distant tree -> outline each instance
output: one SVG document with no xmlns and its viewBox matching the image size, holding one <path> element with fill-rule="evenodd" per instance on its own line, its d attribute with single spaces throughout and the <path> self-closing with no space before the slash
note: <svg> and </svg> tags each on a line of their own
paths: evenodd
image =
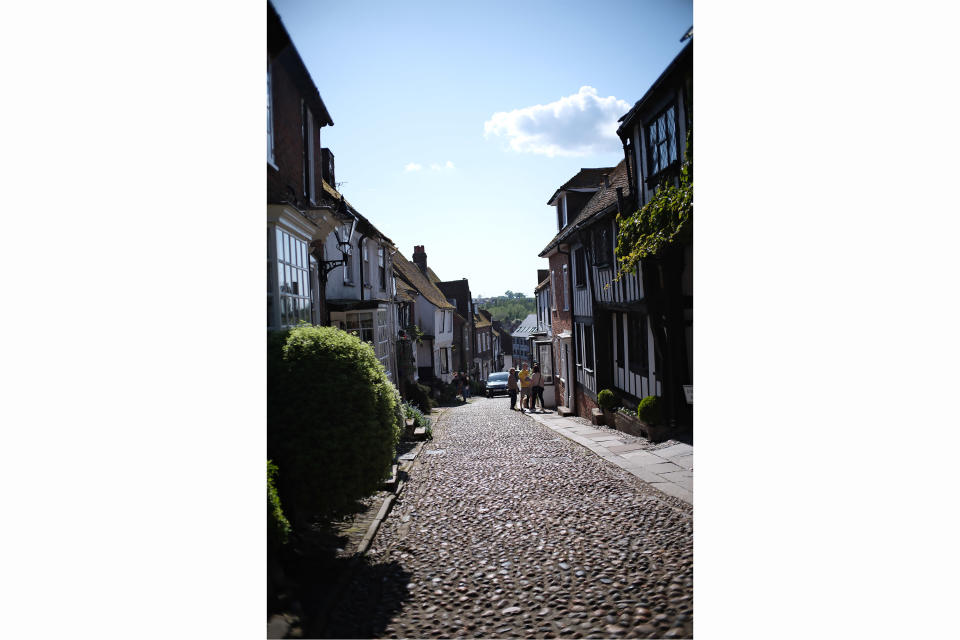
<svg viewBox="0 0 960 640">
<path fill-rule="evenodd" d="M 510 290 L 506 290 L 505 292 L 505 296 L 508 298 L 513 298 L 514 295 L 512 291 Z"/>
</svg>

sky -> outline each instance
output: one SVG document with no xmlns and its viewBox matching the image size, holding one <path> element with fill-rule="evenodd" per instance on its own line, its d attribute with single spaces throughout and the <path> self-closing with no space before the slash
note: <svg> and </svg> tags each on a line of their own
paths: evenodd
<svg viewBox="0 0 960 640">
<path fill-rule="evenodd" d="M 692 24 L 692 1 L 511 2 L 311 2 L 303 0 L 276 0 L 274 4 L 336 124 L 321 130 L 321 141 L 335 156 L 336 180 L 343 195 L 410 259 L 415 245 L 424 245 L 430 267 L 444 280 L 468 278 L 474 297 L 500 295 L 509 290 L 534 294 L 536 270 L 548 267 L 539 254 L 557 232 L 555 211 L 546 204 L 557 188 L 584 167 L 615 166 L 624 156 L 615 132 L 617 119 L 630 109 L 682 48 L 681 38 Z"/>
</svg>

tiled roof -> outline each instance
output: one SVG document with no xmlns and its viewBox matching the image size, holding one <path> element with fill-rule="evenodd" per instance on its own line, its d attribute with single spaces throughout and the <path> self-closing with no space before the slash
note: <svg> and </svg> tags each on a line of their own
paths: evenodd
<svg viewBox="0 0 960 640">
<path fill-rule="evenodd" d="M 482 316 L 477 314 L 473 316 L 474 320 L 474 324 L 475 328 L 481 328 L 488 327 L 492 326 L 492 323 Z"/>
<path fill-rule="evenodd" d="M 398 250 L 393 256 L 393 267 L 397 275 L 432 304 L 440 309 L 454 309 L 439 289 L 423 275 L 418 266 L 407 260 Z"/>
<path fill-rule="evenodd" d="M 629 197 L 630 187 L 626 169 L 626 161 L 622 160 L 609 175 L 609 187 L 602 187 L 590 199 L 575 219 L 548 244 L 540 254 L 541 256 L 558 244 L 571 236 L 592 218 L 605 209 L 617 202 L 616 187 L 623 187 L 623 198 Z"/>
<path fill-rule="evenodd" d="M 513 336 L 522 337 L 530 334 L 537 330 L 537 318 L 536 314 L 529 314 L 523 321 L 512 333 Z"/>
<path fill-rule="evenodd" d="M 591 187 L 595 186 L 602 181 L 602 176 L 611 172 L 615 168 L 611 167 L 603 167 L 599 168 L 581 168 L 579 172 L 555 191 L 553 195 L 546 203 L 551 204 L 560 192 L 565 190 Z"/>
<path fill-rule="evenodd" d="M 538 284 L 535 288 L 535 292 L 539 291 L 543 288 L 549 284 L 549 278 L 545 278 L 544 280 L 539 283 Z"/>
</svg>

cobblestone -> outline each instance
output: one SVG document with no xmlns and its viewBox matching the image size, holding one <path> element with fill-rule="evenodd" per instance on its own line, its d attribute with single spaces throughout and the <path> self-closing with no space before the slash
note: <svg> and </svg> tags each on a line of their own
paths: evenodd
<svg viewBox="0 0 960 640">
<path fill-rule="evenodd" d="M 332 615 L 328 629 L 345 637 L 692 637 L 692 506 L 660 492 L 520 413 L 511 412 L 501 399 L 475 398 L 468 404 L 447 410 L 435 429 L 430 449 L 444 453 L 420 456 L 411 470 L 404 493 L 382 525 L 367 555 L 370 568 L 344 586 L 342 605 Z M 370 575 L 378 576 L 380 583 L 371 590 Z"/>
</svg>

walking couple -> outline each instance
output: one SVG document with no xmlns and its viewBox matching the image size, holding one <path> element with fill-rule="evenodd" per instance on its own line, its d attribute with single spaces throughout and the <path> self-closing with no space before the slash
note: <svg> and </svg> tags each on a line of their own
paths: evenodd
<svg viewBox="0 0 960 640">
<path fill-rule="evenodd" d="M 514 367 L 510 368 L 507 386 L 511 401 L 510 409 L 523 411 L 534 412 L 538 397 L 540 402 L 540 413 L 545 410 L 543 395 L 543 377 L 540 371 L 539 364 L 535 363 L 531 372 L 528 367 L 528 363 L 523 362 L 519 373 Z M 520 392 L 520 406 L 518 410 L 516 406 L 518 387 Z"/>
</svg>

